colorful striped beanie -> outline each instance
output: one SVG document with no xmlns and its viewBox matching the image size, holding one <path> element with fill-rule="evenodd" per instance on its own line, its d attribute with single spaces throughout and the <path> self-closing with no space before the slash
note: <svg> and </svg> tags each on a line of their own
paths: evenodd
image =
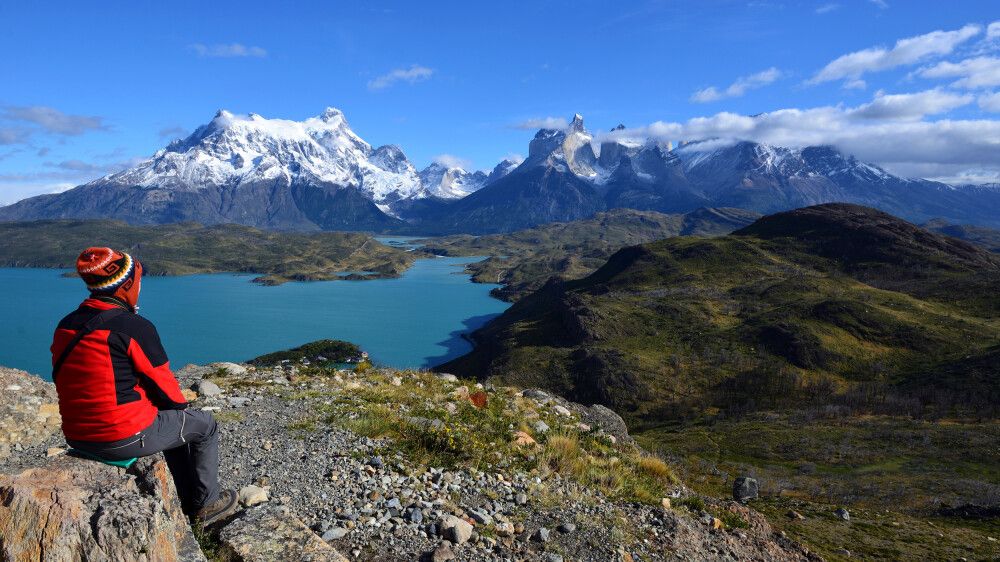
<svg viewBox="0 0 1000 562">
<path fill-rule="evenodd" d="M 120 291 L 123 295 L 129 293 L 138 279 L 137 272 L 141 272 L 141 266 L 129 254 L 104 247 L 92 247 L 83 251 L 77 259 L 77 272 L 92 293 L 114 295 Z"/>
</svg>

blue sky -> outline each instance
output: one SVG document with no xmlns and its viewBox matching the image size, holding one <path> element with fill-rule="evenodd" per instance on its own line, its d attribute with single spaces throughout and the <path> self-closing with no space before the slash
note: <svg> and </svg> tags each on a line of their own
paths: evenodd
<svg viewBox="0 0 1000 562">
<path fill-rule="evenodd" d="M 211 119 L 217 109 L 301 120 L 333 105 L 344 111 L 355 132 L 374 145 L 398 143 L 419 169 L 443 153 L 487 169 L 508 154 L 525 153 L 535 125 L 583 114 L 591 131 L 606 131 L 622 122 L 635 134 L 676 139 L 701 135 L 745 137 L 788 145 L 830 142 L 905 174 L 958 180 L 996 181 L 1000 155 L 1000 23 L 1000 5 L 993 1 L 838 0 L 802 1 L 763 0 L 510 2 L 242 2 L 21 2 L 0 5 L 0 203 L 80 184 L 146 156 Z"/>
</svg>

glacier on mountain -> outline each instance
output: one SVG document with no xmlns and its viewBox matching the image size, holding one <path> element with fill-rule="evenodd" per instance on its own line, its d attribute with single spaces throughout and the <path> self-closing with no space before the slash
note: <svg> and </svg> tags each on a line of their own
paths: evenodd
<svg viewBox="0 0 1000 562">
<path fill-rule="evenodd" d="M 143 187 L 169 187 L 182 190 L 197 190 L 209 186 L 233 185 L 253 180 L 283 180 L 287 183 L 300 179 L 357 188 L 378 204 L 386 204 L 399 199 L 426 196 L 416 171 L 399 148 L 392 145 L 374 148 L 351 130 L 342 112 L 328 107 L 321 115 L 301 121 L 265 118 L 253 113 L 242 117 L 221 109 L 208 124 L 200 127 L 186 138 L 175 141 L 132 168 L 95 181 Z"/>
</svg>

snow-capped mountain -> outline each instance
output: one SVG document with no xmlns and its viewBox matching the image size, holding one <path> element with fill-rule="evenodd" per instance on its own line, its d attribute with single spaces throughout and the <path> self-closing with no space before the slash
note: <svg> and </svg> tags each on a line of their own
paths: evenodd
<svg viewBox="0 0 1000 562">
<path fill-rule="evenodd" d="M 579 177 L 588 178 L 594 178 L 597 174 L 594 168 L 597 160 L 592 144 L 593 138 L 585 128 L 583 122 L 583 117 L 577 113 L 566 130 L 541 129 L 529 145 L 529 155 L 525 164 L 531 166 L 548 166 L 560 171 L 568 171 Z"/>
<path fill-rule="evenodd" d="M 521 157 L 508 157 L 501 161 L 488 173 L 484 171 L 476 171 L 470 172 L 459 166 L 451 166 L 441 162 L 434 162 L 418 173 L 420 180 L 427 195 L 449 200 L 460 199 L 500 179 L 508 174 L 524 161 Z"/>
<path fill-rule="evenodd" d="M 492 183 L 511 173 L 515 169 L 524 162 L 524 158 L 520 156 L 517 155 L 506 158 L 496 165 L 487 178 L 487 184 Z"/>
<path fill-rule="evenodd" d="M 541 129 L 530 142 L 527 159 L 504 159 L 489 173 L 435 163 L 418 173 L 397 145 L 373 147 L 352 131 L 340 110 L 331 109 L 301 122 L 219 112 L 210 122 L 133 167 L 61 193 L 30 198 L 0 209 L 0 221 L 51 218 L 114 218 L 135 223 L 194 221 L 208 224 L 232 222 L 273 229 L 410 231 L 425 234 L 460 232 L 475 233 L 504 232 L 550 222 L 580 219 L 606 209 L 623 208 L 678 213 L 705 207 L 734 207 L 765 213 L 830 202 L 847 202 L 873 206 L 918 223 L 939 217 L 952 223 L 1000 226 L 1000 190 L 983 187 L 954 187 L 928 180 L 904 179 L 828 146 L 785 148 L 752 142 L 711 139 L 676 146 L 656 139 L 629 138 L 623 125 L 603 136 L 598 149 L 580 114 L 564 129 Z"/>
<path fill-rule="evenodd" d="M 629 208 L 667 212 L 686 212 L 702 207 L 735 207 L 765 213 L 830 202 L 851 202 L 877 207 L 910 220 L 921 221 L 943 216 L 952 222 L 1000 224 L 1000 193 L 984 189 L 962 189 L 931 181 L 900 178 L 878 166 L 860 161 L 829 146 L 786 148 L 751 142 L 710 140 L 688 143 L 675 148 L 667 141 L 626 137 L 623 125 L 615 128 L 595 153 L 593 136 L 585 128 L 582 116 L 576 114 L 566 129 L 541 129 L 530 142 L 528 158 L 510 173 L 449 206 L 428 215 L 426 225 L 440 232 L 506 232 L 547 222 L 580 219 L 604 209 Z"/>
<path fill-rule="evenodd" d="M 397 146 L 385 146 L 375 149 L 352 131 L 342 112 L 334 108 L 328 108 L 320 115 L 301 122 L 281 119 L 266 119 L 255 113 L 240 117 L 221 109 L 208 124 L 198 128 L 187 138 L 173 142 L 149 159 L 125 171 L 102 178 L 97 182 L 146 187 L 169 187 L 186 190 L 198 190 L 213 186 L 226 186 L 252 181 L 280 180 L 289 184 L 299 179 L 356 188 L 366 194 L 377 204 L 384 205 L 399 199 L 421 195 L 422 187 L 415 170 Z"/>
<path fill-rule="evenodd" d="M 256 114 L 239 116 L 223 110 L 185 139 L 176 140 L 149 158 L 124 171 L 106 176 L 58 195 L 37 196 L 0 209 L 1 217 L 16 219 L 49 218 L 115 218 L 136 223 L 158 223 L 188 220 L 206 223 L 235 222 L 258 227 L 305 230 L 324 229 L 383 230 L 401 222 L 394 215 L 393 207 L 400 202 L 429 196 L 413 166 L 397 146 L 390 145 L 374 148 L 352 131 L 341 111 L 330 107 L 320 115 L 301 121 L 265 118 Z"/>
<path fill-rule="evenodd" d="M 454 166 L 450 167 L 442 163 L 435 162 L 419 172 L 419 177 L 422 185 L 429 195 L 446 199 L 456 199 L 464 197 L 481 188 L 487 183 L 488 175 L 482 171 L 468 172 L 460 167 Z"/>
</svg>

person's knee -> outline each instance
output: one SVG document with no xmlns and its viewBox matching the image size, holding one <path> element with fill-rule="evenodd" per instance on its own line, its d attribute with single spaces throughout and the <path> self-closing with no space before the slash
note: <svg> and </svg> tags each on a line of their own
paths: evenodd
<svg viewBox="0 0 1000 562">
<path fill-rule="evenodd" d="M 204 411 L 188 411 L 186 413 L 194 418 L 198 428 L 197 432 L 202 435 L 205 439 L 212 439 L 217 436 L 218 428 L 218 424 L 214 417 L 210 412 Z"/>
</svg>

